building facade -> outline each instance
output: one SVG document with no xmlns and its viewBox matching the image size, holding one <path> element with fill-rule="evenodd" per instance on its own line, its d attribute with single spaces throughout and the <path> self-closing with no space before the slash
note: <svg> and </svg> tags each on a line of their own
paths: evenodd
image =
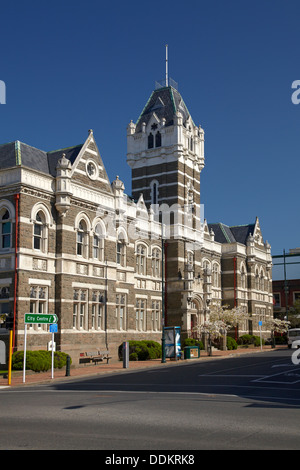
<svg viewBox="0 0 300 470">
<path fill-rule="evenodd" d="M 215 302 L 244 306 L 254 317 L 244 330 L 256 332 L 259 318 L 273 315 L 273 305 L 270 245 L 263 241 L 258 219 L 251 225 L 230 228 L 222 224 L 209 224 L 203 219 L 200 200 L 200 174 L 204 167 L 204 130 L 196 126 L 179 92 L 171 86 L 154 90 L 136 123 L 130 122 L 127 129 L 127 161 L 132 171 L 132 196 L 128 197 L 120 177 L 110 183 L 93 132 L 89 131 L 86 141 L 81 145 L 47 153 L 18 141 L 0 145 L 0 214 L 1 236 L 0 259 L 0 335 L 7 335 L 5 317 L 10 312 L 14 317 L 13 349 L 22 349 L 24 345 L 24 313 L 55 313 L 58 317 L 58 331 L 55 335 L 56 348 L 72 355 L 73 362 L 77 363 L 83 351 L 108 348 L 113 357 L 117 357 L 118 346 L 124 341 L 136 339 L 150 339 L 161 341 L 162 324 L 181 327 L 182 336 L 191 336 L 194 326 L 209 318 L 210 305 Z M 27 349 L 45 349 L 51 339 L 47 325 L 28 325 Z"/>
</svg>

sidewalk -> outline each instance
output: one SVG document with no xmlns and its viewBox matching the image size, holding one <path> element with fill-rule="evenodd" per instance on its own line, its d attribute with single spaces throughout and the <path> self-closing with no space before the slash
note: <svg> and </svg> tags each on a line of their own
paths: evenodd
<svg viewBox="0 0 300 470">
<path fill-rule="evenodd" d="M 54 370 L 54 379 L 51 378 L 51 370 L 37 373 L 26 369 L 25 382 L 23 384 L 23 371 L 12 371 L 11 387 L 16 386 L 23 386 L 36 384 L 53 383 L 56 381 L 71 381 L 76 378 L 92 376 L 97 376 L 109 373 L 123 373 L 146 369 L 180 365 L 196 361 L 201 362 L 205 360 L 212 360 L 238 356 L 253 353 L 258 353 L 262 352 L 259 346 L 254 348 L 239 348 L 236 350 L 224 351 L 214 350 L 212 356 L 208 356 L 207 352 L 201 350 L 200 354 L 200 358 L 180 360 L 177 361 L 168 359 L 163 364 L 160 359 L 141 361 L 130 361 L 127 369 L 123 368 L 123 361 L 112 361 L 110 364 L 102 363 L 77 367 L 72 365 L 70 371 L 70 376 L 67 377 L 65 368 Z M 286 349 L 286 346 L 276 346 L 275 349 L 270 346 L 263 346 L 263 352 L 274 351 L 280 349 Z M 8 386 L 8 379 L 0 375 L 0 389 Z"/>
</svg>

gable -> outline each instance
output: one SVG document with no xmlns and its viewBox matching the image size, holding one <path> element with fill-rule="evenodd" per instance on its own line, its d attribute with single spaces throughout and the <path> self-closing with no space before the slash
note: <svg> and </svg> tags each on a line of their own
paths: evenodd
<svg viewBox="0 0 300 470">
<path fill-rule="evenodd" d="M 111 185 L 107 174 L 98 148 L 91 130 L 89 136 L 78 153 L 74 162 L 73 161 L 71 177 L 73 181 L 100 191 L 112 193 Z"/>
</svg>

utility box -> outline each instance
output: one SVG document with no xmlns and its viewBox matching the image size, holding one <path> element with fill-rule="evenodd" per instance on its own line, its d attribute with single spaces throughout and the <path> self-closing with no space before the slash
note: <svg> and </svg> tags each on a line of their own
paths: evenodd
<svg viewBox="0 0 300 470">
<path fill-rule="evenodd" d="M 184 347 L 184 359 L 200 358 L 200 347 L 196 346 L 188 346 Z"/>
</svg>

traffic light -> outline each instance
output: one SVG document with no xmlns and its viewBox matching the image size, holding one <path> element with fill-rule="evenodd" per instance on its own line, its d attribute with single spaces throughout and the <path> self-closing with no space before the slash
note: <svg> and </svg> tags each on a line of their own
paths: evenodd
<svg viewBox="0 0 300 470">
<path fill-rule="evenodd" d="M 6 316 L 6 329 L 10 330 L 14 329 L 13 328 L 14 319 L 12 314 Z"/>
</svg>

